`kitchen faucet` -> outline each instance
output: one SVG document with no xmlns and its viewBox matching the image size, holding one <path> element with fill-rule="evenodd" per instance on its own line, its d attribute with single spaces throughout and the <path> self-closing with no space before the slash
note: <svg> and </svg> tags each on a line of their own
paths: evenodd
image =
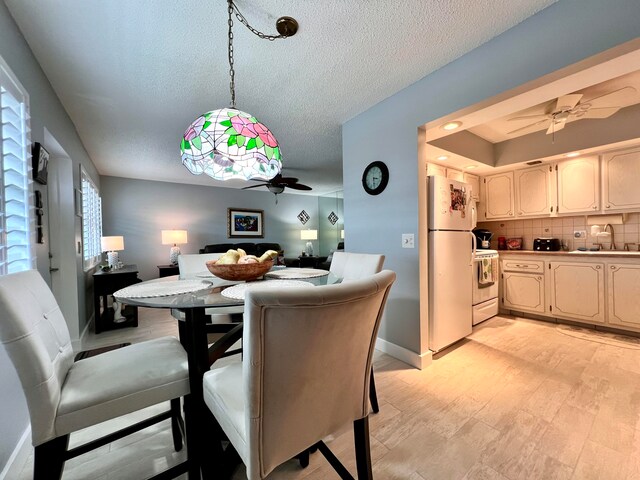
<svg viewBox="0 0 640 480">
<path fill-rule="evenodd" d="M 606 232 L 608 227 L 610 229 L 611 239 L 610 238 L 611 245 L 610 250 L 616 250 L 614 232 L 614 230 L 611 224 L 606 224 L 603 231 Z"/>
</svg>

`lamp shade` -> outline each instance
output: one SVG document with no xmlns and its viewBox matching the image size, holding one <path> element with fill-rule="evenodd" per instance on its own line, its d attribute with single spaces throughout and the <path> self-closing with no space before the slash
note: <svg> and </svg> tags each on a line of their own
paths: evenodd
<svg viewBox="0 0 640 480">
<path fill-rule="evenodd" d="M 161 230 L 162 244 L 165 245 L 170 245 L 183 244 L 187 243 L 187 230 Z"/>
<path fill-rule="evenodd" d="M 344 236 L 344 229 L 341 229 L 340 232 L 340 238 L 342 239 L 346 238 Z"/>
<path fill-rule="evenodd" d="M 181 142 L 181 154 L 182 162 L 191 173 L 197 175 L 204 173 L 217 180 L 241 179 L 246 180 L 252 179 L 269 180 L 279 173 L 282 168 L 280 148 L 277 141 L 269 129 L 252 115 L 233 108 L 224 108 L 207 112 L 196 119 L 185 132 Z"/>
<path fill-rule="evenodd" d="M 308 230 L 301 230 L 301 240 L 316 240 L 318 237 L 318 231 L 316 230 L 306 229 Z"/>
<path fill-rule="evenodd" d="M 124 241 L 123 236 L 102 236 L 101 239 L 101 251 L 105 252 L 121 250 L 124 250 Z"/>
</svg>

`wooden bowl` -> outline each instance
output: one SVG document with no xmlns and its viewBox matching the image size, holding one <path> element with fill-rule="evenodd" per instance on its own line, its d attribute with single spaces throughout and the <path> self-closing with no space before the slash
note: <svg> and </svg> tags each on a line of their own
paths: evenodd
<svg viewBox="0 0 640 480">
<path fill-rule="evenodd" d="M 216 264 L 217 260 L 206 261 L 206 266 L 211 273 L 216 276 L 223 279 L 233 281 L 245 281 L 254 280 L 262 276 L 270 270 L 273 266 L 273 260 L 270 260 L 258 263 L 238 264 Z"/>
</svg>

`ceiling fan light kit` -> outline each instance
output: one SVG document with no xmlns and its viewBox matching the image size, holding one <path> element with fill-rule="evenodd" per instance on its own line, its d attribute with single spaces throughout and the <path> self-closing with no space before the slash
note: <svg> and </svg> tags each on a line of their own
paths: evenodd
<svg viewBox="0 0 640 480">
<path fill-rule="evenodd" d="M 267 181 L 277 176 L 282 171 L 281 150 L 275 137 L 269 129 L 252 115 L 235 108 L 235 80 L 233 40 L 233 15 L 253 33 L 263 39 L 273 40 L 293 36 L 297 32 L 298 24 L 292 17 L 280 17 L 276 24 L 279 35 L 266 35 L 250 26 L 245 17 L 241 14 L 232 0 L 228 0 L 228 54 L 229 62 L 231 103 L 230 107 L 210 111 L 198 117 L 186 130 L 181 141 L 181 156 L 183 165 L 193 174 L 198 175 L 204 173 L 217 180 L 241 179 L 246 180 L 254 179 Z"/>
</svg>

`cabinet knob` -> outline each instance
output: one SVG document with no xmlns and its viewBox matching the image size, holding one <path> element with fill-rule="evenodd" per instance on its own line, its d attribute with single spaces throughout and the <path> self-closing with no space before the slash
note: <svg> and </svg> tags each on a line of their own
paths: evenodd
<svg viewBox="0 0 640 480">
<path fill-rule="evenodd" d="M 514 214 L 512 213 L 514 212 L 510 211 L 509 210 L 508 215 L 512 216 Z"/>
<path fill-rule="evenodd" d="M 606 208 L 610 208 L 611 206 L 610 205 L 606 205 Z"/>
<path fill-rule="evenodd" d="M 598 265 L 594 268 L 599 269 L 601 268 L 600 265 Z"/>
<path fill-rule="evenodd" d="M 595 211 L 597 209 L 597 205 L 595 205 L 592 207 Z"/>
<path fill-rule="evenodd" d="M 523 215 L 523 212 L 518 212 L 518 215 Z"/>
</svg>

